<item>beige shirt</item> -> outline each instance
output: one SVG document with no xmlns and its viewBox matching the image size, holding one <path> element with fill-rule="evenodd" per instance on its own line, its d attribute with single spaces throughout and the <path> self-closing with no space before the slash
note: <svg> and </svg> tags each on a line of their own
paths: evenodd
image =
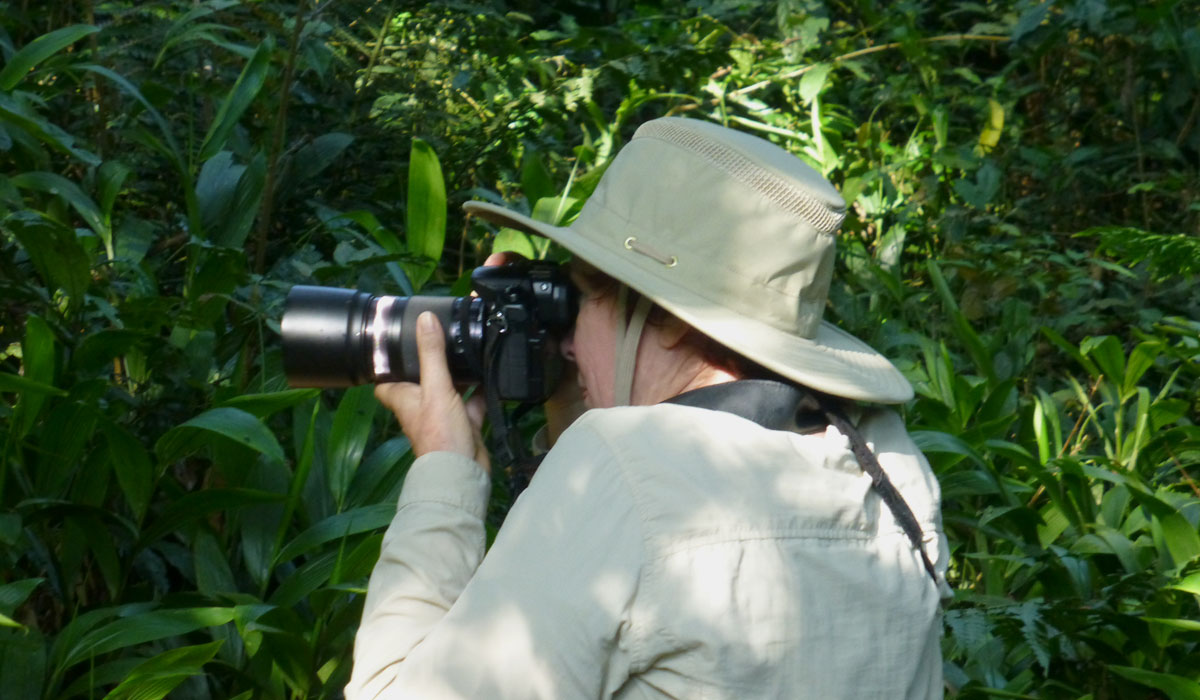
<svg viewBox="0 0 1200 700">
<path fill-rule="evenodd" d="M 770 430 L 728 413 L 670 404 L 589 411 L 565 432 L 511 512 L 485 558 L 483 521 L 489 492 L 489 478 L 474 461 L 447 453 L 427 454 L 412 465 L 370 581 L 347 699 L 389 698 L 942 698 L 940 591 L 851 454 L 848 439 L 832 427 L 811 436 Z M 895 413 L 878 409 L 860 420 L 859 429 L 922 526 L 928 554 L 942 573 L 947 561 L 936 480 Z"/>
</svg>

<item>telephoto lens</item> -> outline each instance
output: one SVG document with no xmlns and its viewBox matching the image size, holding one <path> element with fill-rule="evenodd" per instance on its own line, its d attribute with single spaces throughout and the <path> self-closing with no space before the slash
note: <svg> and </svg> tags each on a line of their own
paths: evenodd
<svg viewBox="0 0 1200 700">
<path fill-rule="evenodd" d="M 486 391 L 496 391 L 500 399 L 527 402 L 542 401 L 552 393 L 561 369 L 558 347 L 561 337 L 573 323 L 578 301 L 562 267 L 548 263 L 518 263 L 475 269 L 471 283 L 478 297 L 376 296 L 356 290 L 297 285 L 288 293 L 282 324 L 284 370 L 291 387 L 344 387 L 358 384 L 400 381 L 418 382 L 420 374 L 416 341 L 416 318 L 424 311 L 434 312 L 445 332 L 447 361 L 453 378 L 460 385 L 483 383 Z"/>
</svg>

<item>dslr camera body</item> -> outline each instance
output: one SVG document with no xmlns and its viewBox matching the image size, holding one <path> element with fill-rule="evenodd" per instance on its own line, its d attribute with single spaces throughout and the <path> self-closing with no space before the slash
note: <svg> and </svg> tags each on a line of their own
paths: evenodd
<svg viewBox="0 0 1200 700">
<path fill-rule="evenodd" d="M 563 367 L 559 343 L 574 322 L 579 298 L 562 266 L 544 262 L 521 262 L 494 267 L 479 267 L 470 276 L 475 297 L 375 296 L 357 290 L 297 285 L 288 293 L 282 324 L 284 370 L 291 387 L 342 387 L 360 384 L 399 381 L 418 382 L 420 376 L 416 340 L 416 320 L 420 313 L 431 310 L 438 318 L 445 334 L 447 359 L 452 378 L 460 385 L 481 383 L 490 397 L 529 404 L 543 401 L 552 394 Z"/>
</svg>

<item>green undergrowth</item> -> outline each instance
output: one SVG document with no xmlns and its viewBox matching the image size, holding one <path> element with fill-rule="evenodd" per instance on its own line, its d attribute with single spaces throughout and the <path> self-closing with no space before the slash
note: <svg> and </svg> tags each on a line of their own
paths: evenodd
<svg viewBox="0 0 1200 700">
<path fill-rule="evenodd" d="M 968 2 L 575 2 L 550 8 L 530 3 L 236 2 L 232 0 L 7 4 L 0 8 L 0 685 L 9 698 L 336 698 L 347 679 L 363 591 L 412 454 L 369 390 L 289 390 L 282 374 L 278 332 L 284 294 L 293 283 L 340 285 L 387 293 L 463 294 L 466 273 L 493 249 L 559 255 L 521 233 L 464 220 L 457 205 L 472 197 L 507 204 L 549 223 L 570 222 L 614 153 L 642 120 L 667 114 L 716 121 L 774 140 L 830 177 L 849 207 L 827 317 L 886 352 L 913 382 L 918 396 L 901 410 L 941 481 L 955 597 L 945 612 L 945 679 L 948 698 L 1200 699 L 1200 307 L 1196 274 L 1200 267 L 1200 21 L 1190 3 L 1101 0 Z"/>
</svg>

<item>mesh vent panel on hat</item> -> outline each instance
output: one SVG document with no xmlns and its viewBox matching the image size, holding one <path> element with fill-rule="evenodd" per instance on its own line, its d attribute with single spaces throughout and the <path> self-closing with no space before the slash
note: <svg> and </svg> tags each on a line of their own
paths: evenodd
<svg viewBox="0 0 1200 700">
<path fill-rule="evenodd" d="M 836 209 L 791 184 L 732 149 L 715 141 L 703 133 L 677 125 L 674 120 L 664 119 L 648 122 L 639 128 L 635 138 L 656 138 L 689 150 L 699 155 L 714 165 L 762 194 L 784 210 L 804 219 L 822 233 L 835 233 L 845 216 L 844 209 Z"/>
</svg>

